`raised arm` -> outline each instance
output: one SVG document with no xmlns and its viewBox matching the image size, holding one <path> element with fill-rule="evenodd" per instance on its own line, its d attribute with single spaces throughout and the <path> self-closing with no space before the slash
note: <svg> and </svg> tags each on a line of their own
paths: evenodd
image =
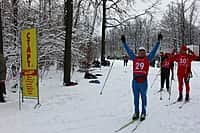
<svg viewBox="0 0 200 133">
<path fill-rule="evenodd" d="M 190 58 L 191 61 L 196 59 L 197 57 L 195 53 L 190 49 L 188 49 L 188 51 L 190 54 L 189 58 Z"/>
<path fill-rule="evenodd" d="M 151 61 L 152 61 L 155 56 L 156 53 L 160 46 L 160 41 L 158 41 L 148 56 L 148 60 Z"/>
<path fill-rule="evenodd" d="M 161 31 L 158 35 L 158 41 L 148 56 L 148 60 L 151 62 L 155 56 L 156 53 L 160 46 L 160 42 L 163 38 L 163 34 L 162 36 Z"/>
<path fill-rule="evenodd" d="M 121 39 L 123 44 L 123 46 L 125 49 L 131 60 L 134 60 L 135 59 L 135 55 L 130 48 L 129 48 L 124 35 L 123 37 L 122 35 Z"/>
</svg>

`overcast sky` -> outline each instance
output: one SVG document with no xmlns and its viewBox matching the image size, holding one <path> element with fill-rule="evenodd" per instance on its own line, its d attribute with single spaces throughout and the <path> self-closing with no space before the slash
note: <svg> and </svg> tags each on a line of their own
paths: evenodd
<svg viewBox="0 0 200 133">
<path fill-rule="evenodd" d="M 136 3 L 135 4 L 133 14 L 137 14 L 136 15 L 144 12 L 144 10 L 151 6 L 153 1 L 154 2 L 157 0 L 135 0 Z M 158 9 L 156 13 L 153 14 L 155 18 L 158 22 L 162 19 L 163 15 L 166 11 L 168 7 L 166 6 L 172 1 L 177 1 L 175 0 L 161 0 L 161 2 L 159 6 L 156 8 Z M 96 28 L 96 32 L 98 35 L 101 34 L 101 25 L 100 25 Z M 190 1 L 187 1 L 186 7 L 189 6 L 190 6 L 192 0 L 188 0 Z M 200 24 L 200 20 L 196 22 L 198 23 L 196 24 Z M 200 3 L 199 1 L 199 5 L 200 7 Z M 180 1 L 182 0 L 178 0 Z"/>
<path fill-rule="evenodd" d="M 156 15 L 157 17 L 156 18 L 160 20 L 163 14 L 167 9 L 167 5 L 172 1 L 174 0 L 161 0 L 161 4 L 157 7 L 161 10 L 159 11 L 158 11 Z M 143 11 L 151 5 L 151 2 L 147 2 L 150 1 L 156 1 L 154 0 L 143 0 L 146 2 L 144 2 L 141 0 L 136 0 L 136 2 L 135 6 L 138 11 L 139 12 Z"/>
</svg>

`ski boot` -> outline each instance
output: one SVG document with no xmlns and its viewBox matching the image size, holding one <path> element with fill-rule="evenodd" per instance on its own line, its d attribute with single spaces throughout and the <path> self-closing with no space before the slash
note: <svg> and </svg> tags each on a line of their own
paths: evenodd
<svg viewBox="0 0 200 133">
<path fill-rule="evenodd" d="M 135 113 L 132 118 L 132 120 L 137 120 L 139 117 L 139 113 Z"/>
<path fill-rule="evenodd" d="M 146 116 L 145 114 L 141 114 L 140 121 L 141 121 L 145 120 Z"/>
<path fill-rule="evenodd" d="M 158 93 L 163 91 L 163 89 L 162 87 L 159 91 L 158 89 Z"/>
<path fill-rule="evenodd" d="M 167 92 L 170 94 L 171 94 L 170 89 L 171 88 L 167 88 Z"/>
<path fill-rule="evenodd" d="M 183 100 L 183 98 L 182 93 L 180 93 L 178 98 L 177 101 L 179 102 Z"/>
<path fill-rule="evenodd" d="M 189 94 L 186 94 L 185 101 L 188 102 L 189 100 Z"/>
<path fill-rule="evenodd" d="M 0 103 L 5 103 L 6 102 L 3 96 L 4 95 L 0 96 Z"/>
</svg>

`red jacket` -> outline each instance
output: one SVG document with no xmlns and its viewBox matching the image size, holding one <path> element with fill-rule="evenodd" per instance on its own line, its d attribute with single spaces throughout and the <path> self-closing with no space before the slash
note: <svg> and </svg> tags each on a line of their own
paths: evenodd
<svg viewBox="0 0 200 133">
<path fill-rule="evenodd" d="M 173 57 L 170 53 L 170 56 L 169 54 L 167 58 L 163 57 L 162 58 L 161 67 L 166 69 L 170 69 L 174 66 L 172 66 L 173 61 Z"/>
<path fill-rule="evenodd" d="M 138 82 L 143 82 L 147 77 L 149 69 L 149 61 L 147 57 L 142 58 L 136 57 L 134 61 L 133 62 L 133 73 L 134 77 L 137 81 Z"/>
<path fill-rule="evenodd" d="M 179 77 L 180 75 L 184 76 L 187 76 L 189 72 L 188 69 L 188 68 L 192 66 L 191 65 L 192 59 L 193 61 L 196 57 L 196 56 L 195 54 L 189 55 L 191 54 L 183 54 L 179 53 L 180 54 L 176 54 L 174 57 L 174 62 L 175 60 L 178 64 L 178 69 L 177 73 Z"/>
</svg>

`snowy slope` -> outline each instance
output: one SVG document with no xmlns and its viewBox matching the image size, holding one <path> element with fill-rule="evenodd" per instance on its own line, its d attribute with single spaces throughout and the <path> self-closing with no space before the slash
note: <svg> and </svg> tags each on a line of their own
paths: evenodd
<svg viewBox="0 0 200 133">
<path fill-rule="evenodd" d="M 33 108 L 36 101 L 26 99 L 21 111 L 18 110 L 17 94 L 8 93 L 8 103 L 4 104 L 0 104 L 0 131 L 7 133 L 76 133 L 112 133 L 130 120 L 133 113 L 132 103 L 133 105 L 131 85 L 132 73 L 131 71 L 132 67 L 130 61 L 127 69 L 123 69 L 123 61 L 115 61 L 111 74 L 102 96 L 98 95 L 100 91 L 109 68 L 98 69 L 92 73 L 102 73 L 105 75 L 99 78 L 102 84 L 89 84 L 88 80 L 83 79 L 83 74 L 77 73 L 73 74 L 73 79 L 79 82 L 79 86 L 69 87 L 62 87 L 62 73 L 51 70 L 48 75 L 40 84 L 41 104 L 43 105 L 38 109 L 34 110 Z M 153 83 L 155 84 L 151 89 L 152 82 L 159 70 L 154 68 L 150 68 L 149 79 L 148 102 L 148 115 L 146 120 L 139 127 L 135 132 L 137 133 L 198 133 L 200 129 L 200 90 L 198 86 L 200 77 L 199 73 L 200 69 L 200 63 L 195 62 L 193 65 L 193 73 L 194 77 L 191 81 L 191 102 L 187 104 L 181 109 L 179 109 L 180 103 L 169 106 L 164 106 L 169 103 L 168 99 L 168 95 L 165 91 L 164 96 L 162 101 L 159 100 L 159 94 L 154 94 L 159 88 L 159 78 Z M 175 101 L 177 97 L 177 80 L 173 82 L 173 86 L 171 102 Z M 121 131 L 121 133 L 130 133 L 134 126 L 134 124 Z"/>
</svg>

